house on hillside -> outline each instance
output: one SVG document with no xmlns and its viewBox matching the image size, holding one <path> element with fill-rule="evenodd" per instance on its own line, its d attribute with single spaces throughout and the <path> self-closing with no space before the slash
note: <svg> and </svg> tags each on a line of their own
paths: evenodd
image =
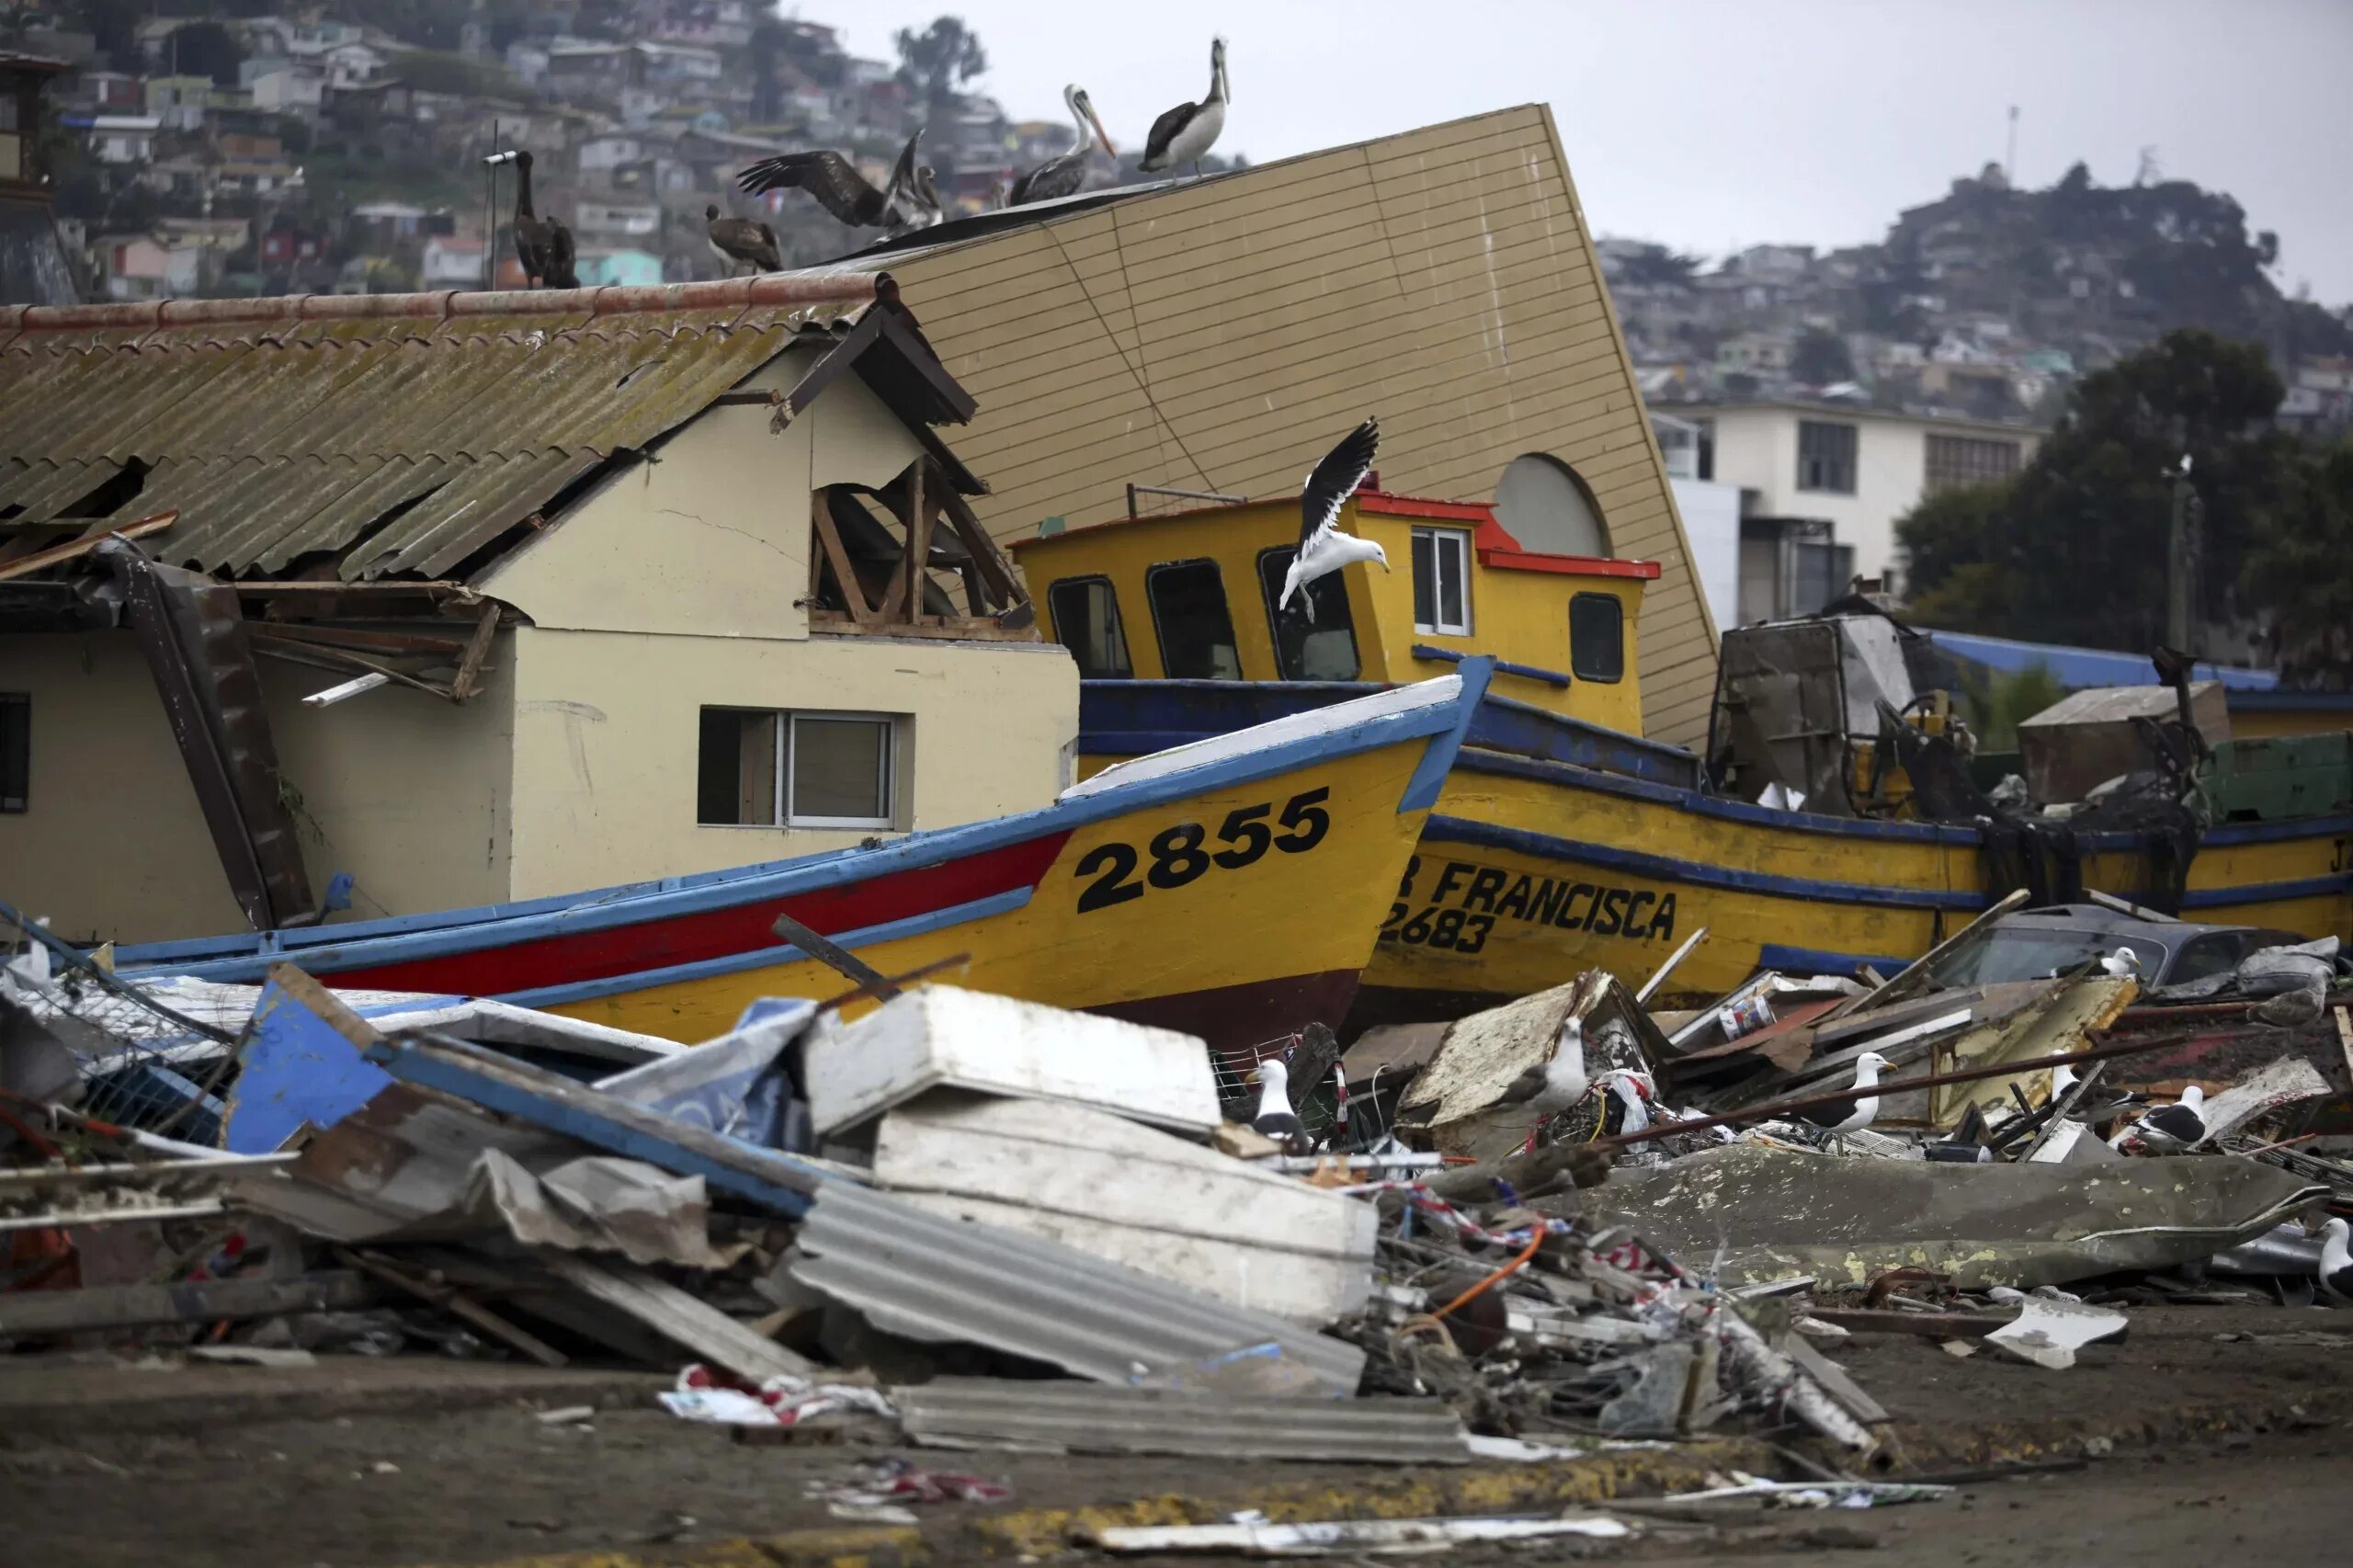
<svg viewBox="0 0 2353 1568">
<path fill-rule="evenodd" d="M 1654 560 L 1662 567 L 1641 608 L 1645 731 L 1654 738 L 1701 742 L 1715 681 L 1715 635 L 1554 125 L 1545 108 L 1528 106 L 1220 175 L 1085 194 L 1059 204 L 971 216 L 859 254 L 854 264 L 890 269 L 922 304 L 926 334 L 983 406 L 962 447 L 982 457 L 993 488 L 974 507 L 1001 539 L 1027 536 L 1052 518 L 1073 528 L 1127 516 L 1131 483 L 1252 497 L 1295 491 L 1314 461 L 1366 415 L 1381 417 L 1380 483 L 1392 492 L 1501 504 L 1501 522 L 1531 550 Z"/>
<path fill-rule="evenodd" d="M 0 856 L 9 892 L 71 937 L 167 937 L 300 923 L 344 897 L 358 913 L 407 915 L 748 864 L 1046 804 L 1065 783 L 1076 725 L 1076 668 L 1062 648 L 1040 642 L 1011 570 L 969 508 L 983 488 L 934 429 L 973 413 L 885 277 L 838 270 L 650 290 L 199 301 L 0 314 L 0 565 L 45 549 L 70 558 L 17 574 L 0 596 Z"/>
</svg>

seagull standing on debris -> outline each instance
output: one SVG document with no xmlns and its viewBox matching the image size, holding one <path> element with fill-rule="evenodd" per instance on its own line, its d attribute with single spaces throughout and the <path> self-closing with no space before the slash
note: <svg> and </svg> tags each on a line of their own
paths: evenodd
<svg viewBox="0 0 2353 1568">
<path fill-rule="evenodd" d="M 1287 1093 L 1288 1068 L 1280 1059 L 1270 1058 L 1259 1063 L 1255 1074 L 1262 1087 L 1258 1108 L 1251 1125 L 1257 1132 L 1284 1145 L 1286 1152 L 1293 1154 L 1308 1153 L 1309 1143 L 1304 1126 L 1290 1103 Z"/>
<path fill-rule="evenodd" d="M 1888 1059 L 1873 1051 L 1866 1051 L 1855 1061 L 1854 1096 L 1798 1113 L 1805 1119 L 1837 1139 L 1866 1129 L 1873 1122 L 1881 1103 L 1880 1095 L 1862 1091 L 1876 1089 L 1881 1071 L 1892 1065 Z"/>
<path fill-rule="evenodd" d="M 2111 953 L 2103 955 L 2098 960 L 2100 969 L 2109 977 L 2126 977 L 2138 975 L 2141 971 L 2142 963 L 2137 952 L 2129 946 L 2120 945 Z"/>
<path fill-rule="evenodd" d="M 2344 1218 L 2330 1218 L 2324 1229 L 2324 1239 L 2318 1268 L 2320 1287 L 2330 1295 L 2344 1300 L 2353 1300 L 2353 1246 L 2348 1246 L 2348 1240 L 2353 1237 L 2353 1229 Z"/>
<path fill-rule="evenodd" d="M 2153 1109 L 2111 1140 L 2111 1146 L 2120 1149 L 2136 1140 L 2147 1148 L 2163 1153 L 2188 1151 L 2205 1139 L 2206 1126 L 2202 1114 L 2205 1092 L 2198 1084 L 2186 1085 L 2177 1103 Z"/>
<path fill-rule="evenodd" d="M 1308 477 L 1302 496 L 1302 528 L 1296 554 L 1288 570 L 1278 603 L 1279 614 L 1311 582 L 1358 561 L 1379 561 L 1386 572 L 1391 569 L 1381 545 L 1340 532 L 1336 526 L 1340 510 L 1370 474 L 1377 451 L 1379 437 L 1377 418 L 1369 418 L 1324 457 Z"/>
<path fill-rule="evenodd" d="M 1504 1103 L 1525 1104 L 1535 1115 L 1523 1149 L 1533 1149 L 1545 1124 L 1557 1115 L 1581 1102 L 1587 1092 L 1589 1082 L 1581 1019 L 1572 1017 L 1563 1021 L 1552 1055 L 1543 1064 L 1525 1070 L 1505 1091 Z"/>
</svg>

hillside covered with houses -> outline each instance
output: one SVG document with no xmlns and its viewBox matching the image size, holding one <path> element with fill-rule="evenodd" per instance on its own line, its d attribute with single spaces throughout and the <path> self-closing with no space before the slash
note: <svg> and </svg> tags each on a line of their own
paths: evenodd
<svg viewBox="0 0 2353 1568">
<path fill-rule="evenodd" d="M 1021 119 L 969 85 L 986 65 L 981 43 L 951 17 L 900 34 L 893 60 L 855 56 L 825 23 L 782 17 L 758 0 L 396 0 L 302 6 L 254 0 L 18 0 L 0 7 L 0 47 L 62 66 L 47 85 L 46 155 L 57 219 L 85 296 L 114 300 L 520 285 L 523 279 L 506 233 L 511 176 L 488 212 L 483 157 L 519 145 L 533 153 L 539 210 L 561 214 L 575 232 L 582 283 L 655 283 L 724 276 L 704 230 L 707 206 L 771 222 L 788 267 L 836 256 L 863 243 L 797 192 L 745 199 L 732 187 L 736 169 L 780 151 L 823 146 L 847 152 L 877 182 L 917 127 L 951 216 L 994 206 L 1007 177 L 1072 145 L 1066 121 Z"/>
<path fill-rule="evenodd" d="M 2048 189 L 2014 188 L 1998 165 L 1954 180 L 1943 198 L 1902 211 L 1881 243 L 1827 250 L 1790 243 L 1751 245 L 1711 267 L 1652 242 L 1604 237 L 1597 246 L 1652 405 L 1795 398 L 1917 415 L 2040 424 L 2059 411 L 2070 385 L 2183 326 L 2264 346 L 2290 388 L 2278 417 L 2292 428 L 2343 428 L 2353 416 L 2353 310 L 2330 310 L 2281 290 L 2278 236 L 2250 229 L 2233 198 L 2147 171 L 2131 186 L 2099 187 L 2080 163 Z"/>
</svg>

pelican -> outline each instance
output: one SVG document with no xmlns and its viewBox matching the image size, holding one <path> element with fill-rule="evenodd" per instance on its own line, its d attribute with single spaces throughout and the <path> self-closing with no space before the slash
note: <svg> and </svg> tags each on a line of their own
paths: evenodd
<svg viewBox="0 0 2353 1568">
<path fill-rule="evenodd" d="M 1308 477 L 1302 496 L 1302 528 L 1295 558 L 1288 569 L 1277 612 L 1286 608 L 1293 595 L 1316 579 L 1357 561 L 1379 561 L 1385 570 L 1391 570 L 1381 545 L 1340 532 L 1336 526 L 1340 509 L 1369 475 L 1377 451 L 1379 434 L 1376 417 L 1368 419 L 1324 457 Z"/>
<path fill-rule="evenodd" d="M 1116 158 L 1118 153 L 1097 116 L 1086 89 L 1074 85 L 1065 87 L 1063 97 L 1077 129 L 1077 142 L 1072 150 L 1049 160 L 1013 181 L 1005 203 L 1008 208 L 1076 194 L 1084 185 L 1088 159 L 1098 142 L 1104 151 Z"/>
<path fill-rule="evenodd" d="M 784 153 L 756 162 L 739 171 L 735 183 L 747 194 L 758 195 L 783 188 L 804 188 L 842 222 L 854 227 L 881 227 L 897 233 L 938 221 L 939 207 L 925 171 L 917 171 L 915 161 L 923 132 L 919 128 L 905 143 L 884 187 L 879 189 L 861 176 L 850 160 L 835 151 L 823 150 Z"/>
<path fill-rule="evenodd" d="M 574 267 L 575 247 L 570 230 L 552 217 L 542 221 L 535 214 L 531 185 L 533 156 L 528 150 L 517 149 L 485 157 L 486 166 L 513 163 L 518 173 L 513 231 L 517 255 L 529 282 L 535 286 L 569 289 L 580 287 Z"/>
<path fill-rule="evenodd" d="M 767 223 L 737 217 L 722 217 L 717 204 L 706 204 L 707 235 L 712 250 L 728 263 L 731 275 L 736 265 L 749 263 L 756 272 L 783 270 L 779 240 L 773 228 Z"/>
<path fill-rule="evenodd" d="M 1199 159 L 1206 154 L 1220 136 L 1230 98 L 1223 39 L 1215 39 L 1211 50 L 1211 83 L 1208 95 L 1199 103 L 1185 102 L 1166 111 L 1156 119 L 1148 135 L 1145 152 L 1138 165 L 1142 172 L 1154 172 L 1190 163 L 1198 176 Z"/>
</svg>

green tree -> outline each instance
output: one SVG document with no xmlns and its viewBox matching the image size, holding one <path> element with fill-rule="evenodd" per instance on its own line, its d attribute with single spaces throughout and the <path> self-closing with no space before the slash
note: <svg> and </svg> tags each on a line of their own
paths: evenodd
<svg viewBox="0 0 2353 1568">
<path fill-rule="evenodd" d="M 2291 685 L 2344 688 L 2353 685 L 2353 439 L 2305 455 L 2295 464 L 2281 502 L 2258 520 L 2243 571 L 2242 586 L 2248 600 L 2266 613 L 2284 678 Z"/>
<path fill-rule="evenodd" d="M 935 112 L 952 102 L 959 89 L 987 68 L 987 58 L 978 38 L 959 17 L 940 16 L 921 32 L 902 28 L 895 34 L 894 44 L 901 62 L 898 74 Z"/>
<path fill-rule="evenodd" d="M 1790 374 L 1802 384 L 1816 388 L 1854 379 L 1855 368 L 1846 342 L 1836 334 L 1817 328 L 1808 328 L 1794 344 Z"/>
<path fill-rule="evenodd" d="M 2168 472 L 2187 455 L 2204 513 L 2204 552 L 2198 608 L 2209 621 L 2231 618 L 2249 542 L 2285 494 L 2298 442 L 2267 426 L 2285 391 L 2261 347 L 2186 329 L 2077 383 L 2062 420 L 2024 471 L 2006 486 L 1933 496 L 1897 524 L 1897 536 L 1910 554 L 1912 608 L 1922 620 L 1991 633 L 2129 650 L 2146 650 L 2164 634 L 2172 492 Z"/>
</svg>

